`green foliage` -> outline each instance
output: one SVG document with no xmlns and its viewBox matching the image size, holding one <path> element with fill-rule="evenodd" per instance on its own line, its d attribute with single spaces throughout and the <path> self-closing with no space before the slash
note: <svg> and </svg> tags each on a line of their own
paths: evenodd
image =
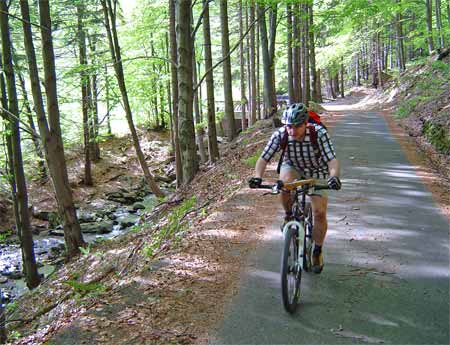
<svg viewBox="0 0 450 345">
<path fill-rule="evenodd" d="M 9 333 L 8 338 L 11 340 L 19 340 L 22 336 L 22 335 L 19 331 L 15 330 L 14 330 Z"/>
<path fill-rule="evenodd" d="M 72 287 L 75 292 L 80 295 L 85 295 L 91 293 L 100 293 L 105 291 L 105 287 L 103 284 L 99 283 L 85 283 L 79 282 L 75 280 L 69 280 L 65 282 L 65 283 L 71 287 Z"/>
<path fill-rule="evenodd" d="M 395 117 L 399 119 L 405 118 L 409 116 L 417 105 L 421 99 L 418 97 L 410 99 L 401 101 L 399 105 L 395 114 Z"/>
<path fill-rule="evenodd" d="M 450 135 L 446 130 L 444 126 L 438 124 L 434 124 L 429 121 L 426 121 L 423 128 L 423 132 L 426 137 L 431 144 L 440 152 L 444 154 L 450 154 Z"/>
<path fill-rule="evenodd" d="M 0 243 L 2 243 L 6 241 L 6 239 L 12 235 L 12 230 L 8 230 L 2 233 L 0 233 Z"/>
<path fill-rule="evenodd" d="M 253 168 L 256 166 L 256 163 L 259 158 L 261 154 L 261 150 L 254 155 L 242 160 L 244 164 L 245 164 L 250 167 Z"/>
<path fill-rule="evenodd" d="M 9 313 L 11 313 L 18 309 L 19 305 L 17 301 L 13 301 L 13 302 L 7 304 L 5 310 Z"/>
<path fill-rule="evenodd" d="M 433 71 L 439 71 L 446 75 L 445 77 L 448 78 L 450 75 L 450 66 L 449 64 L 439 60 L 440 61 L 434 61 L 431 66 Z"/>
<path fill-rule="evenodd" d="M 146 256 L 153 257 L 155 253 L 161 246 L 165 241 L 174 240 L 178 243 L 182 238 L 186 231 L 188 223 L 183 222 L 183 218 L 187 213 L 191 212 L 197 201 L 197 199 L 194 195 L 193 197 L 185 201 L 178 207 L 174 208 L 168 216 L 167 223 L 159 229 L 159 231 L 153 234 L 151 241 L 146 245 L 144 246 L 143 251 Z"/>
</svg>

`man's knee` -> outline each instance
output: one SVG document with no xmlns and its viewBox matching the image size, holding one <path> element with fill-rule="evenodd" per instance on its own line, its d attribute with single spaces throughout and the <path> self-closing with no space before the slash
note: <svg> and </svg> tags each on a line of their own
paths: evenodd
<svg viewBox="0 0 450 345">
<path fill-rule="evenodd" d="M 326 209 L 322 210 L 314 210 L 314 212 L 313 213 L 315 222 L 323 223 L 327 221 L 327 216 Z"/>
</svg>

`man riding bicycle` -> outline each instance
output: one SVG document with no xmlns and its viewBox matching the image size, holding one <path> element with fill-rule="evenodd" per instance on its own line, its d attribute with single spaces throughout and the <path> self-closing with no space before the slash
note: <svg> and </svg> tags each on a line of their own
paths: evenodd
<svg viewBox="0 0 450 345">
<path fill-rule="evenodd" d="M 313 178 L 328 185 L 330 189 L 339 190 L 341 187 L 340 176 L 340 166 L 326 128 L 322 124 L 308 123 L 309 115 L 306 106 L 302 103 L 294 103 L 285 110 L 282 117 L 283 127 L 278 128 L 271 137 L 256 164 L 254 177 L 249 180 L 249 186 L 256 189 L 261 185 L 263 176 L 267 165 L 275 153 L 283 149 L 280 171 L 280 180 L 286 183 L 299 179 Z M 313 233 L 314 247 L 312 258 L 312 270 L 316 273 L 321 273 L 324 263 L 322 250 L 327 230 L 327 211 L 328 197 L 326 191 L 320 190 L 310 196 L 314 217 L 314 229 Z M 292 210 L 292 202 L 290 192 L 284 191 L 280 195 L 282 205 L 285 211 L 284 222 L 282 226 L 293 219 Z"/>
</svg>

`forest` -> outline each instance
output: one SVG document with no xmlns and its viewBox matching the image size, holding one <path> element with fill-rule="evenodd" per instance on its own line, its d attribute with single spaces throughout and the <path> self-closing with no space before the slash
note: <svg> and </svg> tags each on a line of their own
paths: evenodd
<svg viewBox="0 0 450 345">
<path fill-rule="evenodd" d="M 8 245 L 17 245 L 20 250 L 20 274 L 29 290 L 37 288 L 44 279 L 35 251 L 33 236 L 40 233 L 37 223 L 40 196 L 46 193 L 54 208 L 46 214 L 46 227 L 59 228 L 59 236 L 64 239 L 61 254 L 67 263 L 90 249 L 80 209 L 83 205 L 83 194 L 79 190 L 101 190 L 105 199 L 123 201 L 125 192 L 117 196 L 100 167 L 108 162 L 111 172 L 120 169 L 122 165 L 133 164 L 133 184 L 140 183 L 142 195 L 126 203 L 151 213 L 157 203 L 170 204 L 173 195 L 186 190 L 198 174 L 229 158 L 225 152 L 240 134 L 257 127 L 261 120 L 276 120 L 287 103 L 302 102 L 319 112 L 321 103 L 345 98 L 352 88 L 365 87 L 383 92 L 388 86 L 400 85 L 407 72 L 427 62 L 434 56 L 433 67 L 444 76 L 422 96 L 404 100 L 397 109 L 397 117 L 408 117 L 419 103 L 436 99 L 450 74 L 448 63 L 441 61 L 447 56 L 450 39 L 450 0 L 283 0 L 202 0 L 136 1 L 102 0 L 22 1 L 0 0 L 1 51 L 0 68 L 1 103 L 0 198 L 0 249 L 6 252 Z M 422 133 L 438 152 L 449 156 L 448 110 L 442 116 L 427 118 Z M 3 306 L 0 311 L 0 344 L 6 340 Z M 152 206 L 135 205 L 149 195 L 153 197 Z M 132 162 L 118 159 L 126 151 L 132 155 Z M 151 250 L 157 252 L 164 242 L 160 239 Z M 113 221 L 105 225 L 104 233 L 111 232 Z M 7 270 L 2 262 L 1 271 L 8 277 Z"/>
</svg>

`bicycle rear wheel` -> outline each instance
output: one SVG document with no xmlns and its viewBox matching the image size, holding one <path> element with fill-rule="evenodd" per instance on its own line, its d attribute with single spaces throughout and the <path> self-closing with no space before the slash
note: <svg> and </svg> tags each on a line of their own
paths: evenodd
<svg viewBox="0 0 450 345">
<path fill-rule="evenodd" d="M 299 225 L 290 225 L 284 232 L 284 241 L 281 262 L 281 285 L 283 305 L 287 312 L 294 313 L 297 308 L 300 295 L 300 287 L 302 271 L 300 266 L 298 253 L 299 249 L 299 244 L 298 233 L 303 231 L 303 229 L 298 229 Z M 300 245 L 303 245 L 303 239 L 300 239 Z"/>
</svg>

